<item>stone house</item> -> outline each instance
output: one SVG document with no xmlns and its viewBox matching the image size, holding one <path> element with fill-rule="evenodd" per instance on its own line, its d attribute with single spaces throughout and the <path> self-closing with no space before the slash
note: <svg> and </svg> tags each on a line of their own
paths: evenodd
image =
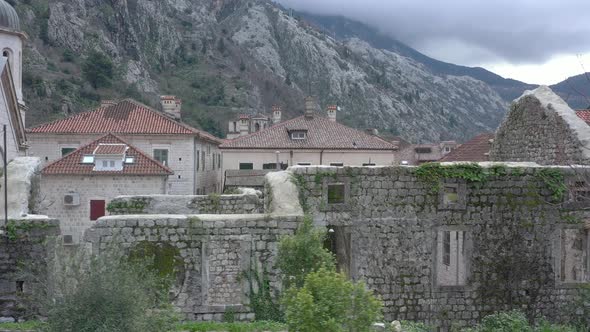
<svg viewBox="0 0 590 332">
<path fill-rule="evenodd" d="M 260 131 L 268 128 L 273 125 L 278 124 L 281 120 L 282 114 L 281 107 L 275 104 L 272 108 L 272 118 L 260 113 L 253 115 L 242 114 L 236 119 L 229 121 L 228 126 L 228 131 L 226 137 L 228 139 L 232 139 Z"/>
<path fill-rule="evenodd" d="M 417 165 L 429 162 L 435 162 L 443 158 L 457 148 L 460 145 L 455 141 L 442 141 L 437 143 L 413 144 L 409 144 L 400 149 L 398 154 L 399 156 L 400 163 L 407 165 Z"/>
<path fill-rule="evenodd" d="M 146 154 L 170 168 L 174 173 L 174 177 L 169 179 L 165 193 L 170 194 L 204 194 L 220 191 L 221 156 L 218 147 L 222 141 L 209 133 L 193 128 L 179 121 L 181 102 L 172 96 L 162 96 L 162 113 L 129 98 L 118 102 L 105 102 L 97 109 L 81 113 L 59 120 L 37 126 L 29 129 L 30 144 L 29 155 L 39 157 L 46 163 L 52 162 L 91 142 L 108 133 L 112 133 L 136 147 Z"/>
<path fill-rule="evenodd" d="M 478 135 L 477 135 L 468 141 L 462 144 L 456 148 L 439 160 L 441 162 L 482 162 L 489 161 L 489 152 L 494 139 L 494 133 L 483 133 Z"/>
<path fill-rule="evenodd" d="M 283 122 L 274 125 L 270 128 L 231 140 L 227 141 L 219 147 L 223 156 L 223 177 L 227 177 L 227 172 L 241 170 L 245 175 L 248 171 L 277 170 L 277 163 L 280 168 L 297 165 L 325 165 L 330 166 L 363 165 L 367 166 L 380 165 L 393 165 L 397 162 L 396 158 L 397 146 L 376 135 L 348 127 L 337 122 L 336 117 L 337 108 L 333 106 L 328 108 L 327 117 L 318 115 L 315 109 L 315 103 L 312 98 L 306 98 L 305 115 Z"/>
<path fill-rule="evenodd" d="M 46 165 L 42 170 L 39 208 L 42 213 L 55 217 L 61 221 L 62 234 L 66 243 L 79 241 L 85 229 L 89 228 L 95 220 L 107 214 L 107 206 L 111 199 L 120 195 L 164 194 L 167 189 L 168 178 L 174 175 L 173 171 L 132 145 L 112 134 L 108 134 L 79 148 L 59 159 Z"/>
</svg>

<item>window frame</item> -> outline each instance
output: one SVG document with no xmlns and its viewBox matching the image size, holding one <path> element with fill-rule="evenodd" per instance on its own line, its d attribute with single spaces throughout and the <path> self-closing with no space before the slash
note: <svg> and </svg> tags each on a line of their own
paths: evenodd
<svg viewBox="0 0 590 332">
<path fill-rule="evenodd" d="M 77 148 L 75 147 L 70 147 L 64 146 L 60 148 L 61 156 L 64 157 L 68 155 L 77 150 Z M 64 150 L 69 150 L 69 152 L 65 153 L 64 154 Z"/>
<path fill-rule="evenodd" d="M 290 136 L 292 140 L 305 140 L 307 137 L 307 132 L 302 130 L 296 130 L 290 132 Z"/>
<path fill-rule="evenodd" d="M 445 225 L 445 226 L 434 227 L 432 236 L 433 240 L 432 247 L 433 263 L 432 270 L 433 272 L 431 281 L 434 288 L 440 290 L 462 290 L 471 289 L 470 279 L 471 269 L 471 255 L 473 244 L 472 232 L 469 226 L 457 226 Z M 450 268 L 452 267 L 451 255 L 453 251 L 452 238 L 455 235 L 458 241 L 461 237 L 462 244 L 460 252 L 464 260 L 464 279 L 462 284 L 452 284 L 454 285 L 441 284 L 441 280 L 439 280 L 439 256 L 440 258 L 440 265 Z M 449 254 L 448 259 L 449 265 L 445 264 L 445 238 L 441 239 L 441 248 L 439 251 L 439 234 L 442 233 L 446 238 L 448 232 L 449 248 Z M 459 237 L 459 232 L 463 236 Z M 459 246 L 458 242 L 455 242 L 457 246 Z M 460 251 L 458 247 L 456 251 Z"/>
<path fill-rule="evenodd" d="M 165 166 L 169 166 L 170 156 L 170 150 L 169 148 L 159 147 L 153 147 L 152 150 L 152 155 L 155 160 L 159 162 Z M 165 161 L 160 160 L 161 158 L 161 156 L 157 156 L 156 152 L 158 151 L 159 152 L 166 151 L 166 156 Z"/>
<path fill-rule="evenodd" d="M 239 170 L 253 170 L 254 168 L 254 163 L 250 162 L 242 163 L 241 161 L 239 164 Z M 250 168 L 243 168 L 242 164 L 243 165 L 250 165 Z"/>
</svg>

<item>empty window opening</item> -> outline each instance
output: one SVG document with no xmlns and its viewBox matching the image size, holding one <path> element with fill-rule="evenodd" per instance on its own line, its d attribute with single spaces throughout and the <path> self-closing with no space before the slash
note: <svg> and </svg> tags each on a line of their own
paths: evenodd
<svg viewBox="0 0 590 332">
<path fill-rule="evenodd" d="M 341 167 L 342 167 L 345 165 L 341 162 L 336 162 L 334 163 L 330 163 L 330 166 Z"/>
<path fill-rule="evenodd" d="M 462 231 L 451 231 L 445 230 L 437 232 L 437 236 L 436 283 L 439 286 L 461 286 L 466 284 L 467 277 L 465 252 L 466 232 Z"/>
<path fill-rule="evenodd" d="M 588 231 L 581 229 L 563 229 L 561 232 L 561 252 L 560 281 L 568 283 L 588 282 L 588 252 L 587 248 L 588 244 Z"/>
<path fill-rule="evenodd" d="M 63 235 L 63 243 L 66 244 L 72 244 L 73 242 L 73 236 L 71 235 Z"/>
<path fill-rule="evenodd" d="M 429 147 L 417 147 L 419 148 L 415 148 L 415 152 L 421 154 L 428 153 L 432 153 L 432 149 Z"/>
<path fill-rule="evenodd" d="M 577 181 L 574 183 L 573 192 L 573 197 L 575 201 L 580 202 L 586 202 L 590 200 L 590 189 L 585 181 Z"/>
<path fill-rule="evenodd" d="M 328 203 L 331 204 L 337 204 L 344 203 L 345 199 L 345 185 L 343 184 L 328 184 Z"/>
<path fill-rule="evenodd" d="M 296 164 L 299 166 L 311 166 L 311 163 L 309 162 L 300 162 Z"/>
<path fill-rule="evenodd" d="M 19 293 L 23 293 L 24 291 L 24 281 L 20 280 L 18 281 L 16 281 L 16 292 Z"/>
<path fill-rule="evenodd" d="M 363 163 L 362 166 L 376 166 L 376 164 L 374 163 Z"/>
<path fill-rule="evenodd" d="M 445 186 L 444 188 L 443 199 L 443 203 L 444 205 L 448 205 L 457 204 L 458 202 L 458 188 L 455 186 Z"/>
<path fill-rule="evenodd" d="M 351 233 L 347 229 L 347 227 L 341 226 L 327 226 L 327 235 L 324 242 L 324 247 L 334 255 L 336 259 L 336 266 L 338 271 L 350 277 L 351 259 Z"/>
</svg>

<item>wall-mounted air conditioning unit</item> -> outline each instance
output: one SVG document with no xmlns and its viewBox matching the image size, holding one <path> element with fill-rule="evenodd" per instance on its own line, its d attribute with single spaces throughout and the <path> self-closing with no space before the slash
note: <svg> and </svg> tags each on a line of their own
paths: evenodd
<svg viewBox="0 0 590 332">
<path fill-rule="evenodd" d="M 78 193 L 68 193 L 64 195 L 63 202 L 65 206 L 76 206 L 80 205 L 80 198 Z"/>
</svg>

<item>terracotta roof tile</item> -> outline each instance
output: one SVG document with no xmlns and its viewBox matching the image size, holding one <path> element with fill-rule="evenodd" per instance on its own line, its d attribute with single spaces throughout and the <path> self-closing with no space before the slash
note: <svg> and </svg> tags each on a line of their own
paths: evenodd
<svg viewBox="0 0 590 332">
<path fill-rule="evenodd" d="M 108 144 L 100 143 L 96 148 L 94 152 L 95 155 L 121 155 L 125 153 L 127 149 L 127 145 L 123 144 Z"/>
<path fill-rule="evenodd" d="M 28 129 L 29 133 L 61 133 L 94 134 L 112 133 L 119 134 L 151 134 L 164 135 L 168 134 L 177 135 L 197 135 L 215 143 L 220 144 L 220 139 L 206 132 L 191 127 L 183 123 L 177 121 L 136 101 L 127 99 L 110 106 L 101 107 L 94 110 L 77 114 L 64 119 L 57 120 Z"/>
<path fill-rule="evenodd" d="M 489 161 L 490 140 L 494 138 L 494 134 L 490 133 L 484 133 L 476 136 L 467 142 L 461 145 L 457 148 L 452 151 L 440 160 L 441 162 L 462 161 L 467 161 L 478 162 Z"/>
<path fill-rule="evenodd" d="M 138 149 L 112 134 L 108 134 L 86 145 L 79 148 L 73 152 L 45 166 L 42 171 L 42 175 L 169 175 L 174 174 L 170 169 L 142 152 Z M 94 163 L 90 164 L 81 164 L 82 158 L 86 155 L 91 155 L 102 144 L 106 144 L 118 146 L 125 145 L 127 149 L 126 156 L 133 156 L 135 161 L 131 164 L 124 164 L 122 171 L 94 171 Z"/>
<path fill-rule="evenodd" d="M 312 118 L 301 116 L 297 118 L 277 124 L 261 131 L 248 135 L 229 140 L 222 144 L 219 148 L 232 149 L 319 149 L 352 150 L 356 149 L 367 150 L 396 150 L 397 146 L 383 139 L 329 120 L 329 119 L 316 115 Z M 294 130 L 306 131 L 306 139 L 294 140 L 290 138 L 289 131 Z"/>
<path fill-rule="evenodd" d="M 576 115 L 587 123 L 590 124 L 590 109 L 585 109 L 581 110 L 576 110 Z"/>
</svg>

